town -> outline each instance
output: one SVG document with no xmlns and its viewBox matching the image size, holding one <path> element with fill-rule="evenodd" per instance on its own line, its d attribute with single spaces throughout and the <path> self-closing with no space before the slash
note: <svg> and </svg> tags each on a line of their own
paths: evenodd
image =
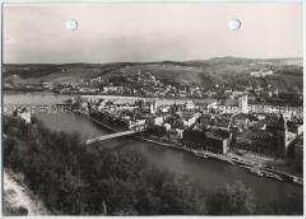
<svg viewBox="0 0 306 219">
<path fill-rule="evenodd" d="M 303 102 L 303 95 L 301 89 L 293 90 L 287 85 L 281 90 L 278 85 L 272 83 L 283 83 L 279 72 L 287 72 L 286 67 L 279 67 L 280 69 L 273 71 L 271 66 L 266 64 L 263 66 L 255 68 L 256 70 L 249 69 L 249 72 L 242 76 L 236 76 L 225 83 L 216 79 L 210 75 L 204 77 L 202 82 L 176 82 L 172 79 L 167 80 L 158 78 L 155 74 L 161 74 L 169 69 L 172 70 L 178 68 L 174 63 L 167 63 L 162 65 L 163 69 L 159 72 L 154 69 L 154 72 L 146 69 L 138 70 L 132 66 L 126 65 L 122 67 L 116 66 L 117 69 L 108 76 L 99 75 L 91 78 L 83 78 L 74 80 L 48 81 L 38 81 L 35 83 L 23 82 L 18 74 L 14 74 L 4 79 L 3 89 L 9 91 L 33 92 L 38 91 L 50 92 L 59 94 L 82 95 L 104 95 L 127 96 L 134 96 L 147 98 L 204 99 L 211 98 L 219 100 L 228 101 L 225 105 L 229 105 L 232 98 L 246 91 L 248 94 L 248 99 L 249 103 L 257 104 L 262 103 L 281 106 L 291 105 L 289 106 L 302 106 Z M 178 71 L 195 71 L 194 67 L 186 66 L 179 66 Z M 60 68 L 60 72 L 64 73 L 69 71 L 69 66 L 65 68 Z M 160 64 L 152 66 L 159 69 L 160 68 Z M 236 81 L 240 82 L 237 85 Z"/>
<path fill-rule="evenodd" d="M 116 131 L 133 130 L 143 131 L 142 137 L 164 144 L 191 150 L 198 154 L 205 152 L 201 155 L 215 154 L 221 157 L 236 159 L 256 167 L 267 167 L 272 170 L 287 160 L 294 161 L 301 174 L 303 148 L 301 143 L 303 139 L 303 110 L 298 107 L 275 107 L 252 104 L 248 104 L 248 92 L 232 92 L 231 96 L 225 100 L 219 101 L 212 98 L 185 101 L 173 99 L 164 102 L 157 98 L 110 99 L 100 95 L 86 95 L 80 96 L 73 101 L 77 105 L 78 111 Z M 283 167 L 281 169 L 289 170 Z M 260 171 L 256 172 L 261 175 Z"/>
<path fill-rule="evenodd" d="M 219 216 L 224 217 L 247 216 L 304 216 L 304 83 L 305 57 L 303 53 L 303 6 L 299 1 L 255 4 L 243 1 L 232 4 L 211 1 L 198 3 L 134 2 L 127 4 L 120 2 L 78 4 L 60 3 L 40 4 L 5 1 L 2 8 L 2 57 L 1 70 L 2 100 L 1 104 L 2 160 L 2 198 L 0 214 L 4 216 L 107 216 L 148 216 L 169 217 Z"/>
<path fill-rule="evenodd" d="M 45 82 L 34 85 L 29 84 L 25 85 L 18 84 L 18 76 L 13 75 L 13 79 L 5 81 L 4 88 L 8 90 L 44 91 L 69 95 L 73 97 L 66 102 L 74 106 L 74 111 L 87 116 L 114 131 L 140 130 L 137 136 L 160 144 L 169 145 L 182 149 L 192 151 L 196 154 L 206 157 L 208 156 L 232 162 L 238 160 L 243 164 L 247 164 L 252 167 L 252 171 L 262 175 L 258 167 L 267 167 L 298 176 L 302 175 L 303 149 L 302 145 L 303 139 L 303 96 L 301 92 L 295 91 L 281 91 L 275 86 L 268 84 L 262 87 L 256 83 L 234 87 L 224 84 L 207 83 L 206 87 L 198 83 L 177 83 L 161 80 L 148 70 L 136 70 L 128 65 L 121 67 L 118 74 L 113 74 L 107 79 L 102 76 L 71 82 Z M 264 80 L 273 77 L 278 78 L 271 67 L 264 67 L 249 72 L 248 77 L 251 80 Z M 29 121 L 32 114 L 23 110 L 19 115 Z M 165 62 L 165 66 L 171 64 Z"/>
</svg>

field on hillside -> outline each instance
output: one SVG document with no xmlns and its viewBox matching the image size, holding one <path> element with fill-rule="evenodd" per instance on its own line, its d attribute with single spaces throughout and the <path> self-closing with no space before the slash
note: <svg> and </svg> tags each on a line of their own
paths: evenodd
<svg viewBox="0 0 306 219">
<path fill-rule="evenodd" d="M 44 64 L 18 65 L 6 64 L 3 71 L 4 81 L 18 80 L 18 83 L 31 84 L 36 84 L 44 82 L 60 82 L 69 81 L 76 82 L 84 78 L 84 80 L 100 76 L 106 80 L 119 75 L 124 76 L 141 73 L 141 72 L 148 71 L 158 79 L 166 83 L 172 83 L 185 84 L 196 83 L 208 87 L 218 84 L 224 84 L 228 87 L 234 87 L 254 85 L 264 86 L 270 85 L 281 90 L 302 91 L 303 85 L 303 69 L 301 65 L 302 59 L 249 59 L 229 57 L 222 57 L 201 61 L 203 60 L 195 61 L 177 62 L 169 61 L 149 63 L 120 63 L 98 64 L 88 64 L 84 63 L 72 64 L 62 64 L 58 65 L 52 64 Z M 250 76 L 250 72 L 268 68 L 273 69 L 274 73 L 272 77 L 258 78 L 254 78 Z"/>
</svg>

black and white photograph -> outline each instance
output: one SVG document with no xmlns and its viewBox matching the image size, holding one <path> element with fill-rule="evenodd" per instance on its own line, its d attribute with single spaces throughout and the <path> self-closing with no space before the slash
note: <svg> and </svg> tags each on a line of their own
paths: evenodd
<svg viewBox="0 0 306 219">
<path fill-rule="evenodd" d="M 4 2 L 2 6 L 1 132 L 2 156 L 2 216 L 235 216 L 303 216 L 303 147 L 303 5 L 301 1 L 239 2 L 120 2 L 61 2 L 39 3 Z"/>
</svg>

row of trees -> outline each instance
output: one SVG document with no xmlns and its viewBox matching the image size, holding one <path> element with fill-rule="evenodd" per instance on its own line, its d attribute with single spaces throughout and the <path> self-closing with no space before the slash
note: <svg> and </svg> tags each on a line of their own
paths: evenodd
<svg viewBox="0 0 306 219">
<path fill-rule="evenodd" d="M 214 192 L 206 191 L 195 183 L 183 178 L 179 178 L 175 174 L 149 166 L 144 156 L 138 152 L 128 148 L 92 147 L 85 147 L 81 142 L 77 134 L 71 135 L 51 131 L 35 120 L 34 124 L 27 125 L 20 119 L 9 117 L 4 117 L 4 166 L 16 172 L 23 173 L 27 184 L 32 191 L 43 200 L 49 211 L 55 214 L 68 215 L 206 215 L 223 215 L 256 214 L 264 212 L 256 203 L 253 192 L 241 183 L 225 186 Z M 298 213 L 295 208 L 288 213 Z"/>
</svg>

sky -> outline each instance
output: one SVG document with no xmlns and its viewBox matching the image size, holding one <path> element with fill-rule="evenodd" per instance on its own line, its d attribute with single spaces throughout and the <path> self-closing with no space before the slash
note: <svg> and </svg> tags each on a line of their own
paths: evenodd
<svg viewBox="0 0 306 219">
<path fill-rule="evenodd" d="M 141 62 L 171 60 L 176 61 L 209 59 L 213 57 L 228 56 L 256 58 L 271 58 L 302 57 L 302 3 L 178 3 L 105 3 L 69 4 L 4 4 L 3 25 L 3 55 L 4 63 L 64 63 L 79 62 L 96 63 L 119 62 L 123 61 L 132 62 Z M 228 29 L 228 21 L 235 18 L 240 19 L 242 25 L 238 32 Z M 70 18 L 78 21 L 78 30 L 72 31 L 67 29 L 66 23 Z"/>
</svg>

